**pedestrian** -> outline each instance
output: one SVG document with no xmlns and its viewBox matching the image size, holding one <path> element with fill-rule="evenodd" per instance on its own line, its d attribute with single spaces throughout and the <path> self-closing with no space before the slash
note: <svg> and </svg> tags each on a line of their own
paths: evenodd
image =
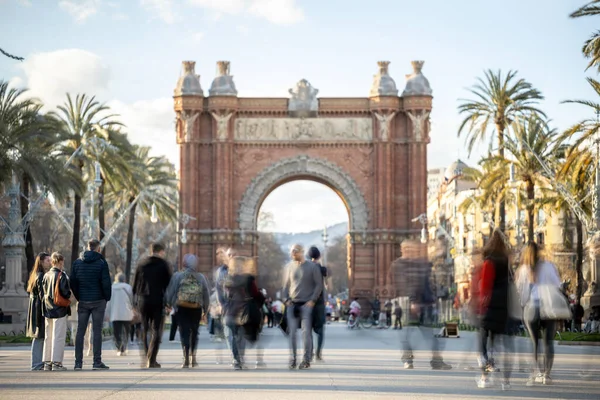
<svg viewBox="0 0 600 400">
<path fill-rule="evenodd" d="M 394 325 L 394 330 L 402 329 L 402 321 L 403 311 L 397 300 L 394 303 L 394 314 L 395 318 Z"/>
<path fill-rule="evenodd" d="M 226 337 L 233 357 L 233 369 L 238 370 L 245 368 L 245 357 L 246 341 L 257 345 L 257 355 L 256 368 L 266 368 L 263 358 L 263 352 L 258 341 L 264 319 L 264 315 L 261 311 L 265 298 L 258 288 L 255 277 L 257 273 L 256 263 L 254 259 L 248 257 L 232 256 L 229 261 L 227 277 L 223 286 L 226 299 L 224 324 Z"/>
<path fill-rule="evenodd" d="M 52 268 L 44 275 L 42 284 L 43 288 L 44 298 L 42 305 L 43 314 L 45 318 L 45 336 L 43 352 L 44 371 L 64 371 L 68 369 L 63 366 L 64 351 L 66 340 L 67 316 L 70 315 L 70 302 L 71 292 L 69 278 L 63 270 L 64 266 L 64 258 L 60 253 L 54 252 L 51 256 Z"/>
<path fill-rule="evenodd" d="M 379 322 L 379 318 L 381 311 L 381 302 L 378 295 L 376 295 L 374 300 L 371 305 L 372 305 L 372 314 L 373 320 L 377 325 Z"/>
<path fill-rule="evenodd" d="M 267 318 L 267 327 L 269 328 L 273 328 L 274 324 L 274 319 L 272 307 L 272 299 L 268 298 L 265 303 L 265 307 L 266 307 L 265 311 Z"/>
<path fill-rule="evenodd" d="M 127 352 L 127 347 L 129 336 L 129 332 L 131 328 L 131 322 L 134 318 L 133 303 L 133 294 L 132 287 L 124 281 L 126 280 L 124 273 L 118 273 L 115 277 L 115 281 L 112 286 L 112 291 L 111 300 L 109 303 L 109 314 L 113 329 L 114 342 L 117 350 L 117 356 L 125 356 Z"/>
<path fill-rule="evenodd" d="M 169 341 L 174 341 L 175 339 L 178 328 L 176 309 L 177 308 L 173 307 L 170 312 L 171 323 L 169 335 Z"/>
<path fill-rule="evenodd" d="M 276 298 L 276 300 L 272 302 L 272 307 L 274 318 L 274 322 L 275 326 L 279 326 L 282 320 L 284 309 L 284 305 L 280 298 Z"/>
<path fill-rule="evenodd" d="M 324 335 L 326 318 L 325 301 L 326 296 L 325 289 L 325 280 L 327 276 L 327 268 L 321 265 L 320 261 L 321 257 L 320 251 L 317 247 L 313 246 L 309 248 L 307 255 L 309 259 L 319 267 L 322 276 L 322 280 L 321 284 L 323 289 L 313 309 L 313 329 L 317 336 L 316 361 L 322 361 L 322 351 L 324 340 Z"/>
<path fill-rule="evenodd" d="M 509 287 L 511 282 L 510 255 L 508 240 L 500 230 L 496 229 L 483 250 L 483 262 L 479 287 L 481 321 L 480 326 L 480 348 L 482 363 L 482 374 L 477 383 L 478 388 L 487 388 L 490 384 L 488 378 L 489 372 L 498 372 L 488 352 L 488 337 L 492 347 L 499 339 L 502 344 L 504 360 L 502 389 L 506 390 L 510 388 L 512 342 L 508 331 L 511 322 L 509 318 Z"/>
<path fill-rule="evenodd" d="M 533 242 L 529 242 L 524 249 L 521 262 L 524 267 L 519 269 L 519 273 L 516 278 L 518 291 L 521 297 L 521 303 L 524 304 L 523 318 L 532 343 L 533 359 L 533 366 L 538 368 L 538 374 L 532 373 L 527 382 L 527 386 L 533 386 L 536 382 L 549 386 L 552 382 L 550 375 L 553 365 L 554 357 L 554 338 L 556 330 L 556 320 L 548 316 L 554 314 L 551 309 L 554 305 L 551 297 L 544 295 L 554 289 L 556 296 L 562 296 L 559 292 L 561 282 L 556 266 L 552 263 L 543 259 L 539 246 Z M 539 342 L 541 338 L 544 346 L 544 357 L 540 360 L 538 356 Z"/>
<path fill-rule="evenodd" d="M 37 256 L 27 284 L 27 291 L 29 295 L 28 316 L 26 324 L 26 331 L 27 337 L 32 338 L 31 357 L 31 371 L 38 371 L 44 369 L 43 356 L 43 350 L 45 335 L 45 320 L 42 311 L 42 301 L 44 300 L 43 283 L 43 278 L 45 274 L 51 267 L 51 256 L 47 253 L 41 251 Z"/>
<path fill-rule="evenodd" d="M 385 303 L 384 307 L 385 311 L 386 320 L 385 322 L 387 327 L 393 326 L 392 325 L 392 311 L 393 307 L 391 299 L 388 298 Z"/>
<path fill-rule="evenodd" d="M 74 262 L 72 268 L 71 284 L 74 296 L 78 301 L 77 307 L 78 325 L 75 346 L 75 370 L 81 370 L 83 365 L 84 338 L 90 317 L 92 318 L 93 364 L 93 370 L 105 370 L 110 368 L 102 362 L 102 331 L 107 303 L 111 298 L 111 282 L 108 264 L 101 253 L 100 242 L 93 238 L 87 243 L 87 248 L 82 257 Z"/>
<path fill-rule="evenodd" d="M 159 243 L 152 243 L 151 248 L 151 256 L 145 259 L 137 266 L 133 285 L 134 305 L 140 313 L 142 326 L 141 337 L 144 351 L 142 362 L 142 367 L 153 368 L 158 368 L 162 366 L 156 361 L 161 341 L 165 306 L 165 293 L 172 276 L 170 267 L 165 260 L 165 247 Z"/>
<path fill-rule="evenodd" d="M 179 328 L 181 344 L 183 352 L 183 360 L 182 368 L 197 367 L 196 351 L 200 321 L 203 314 L 208 310 L 210 299 L 210 295 L 207 281 L 203 274 L 197 272 L 198 263 L 197 256 L 190 254 L 186 254 L 183 258 L 183 270 L 174 274 L 166 291 L 165 297 L 167 301 L 167 306 L 176 309 L 177 321 Z"/>
<path fill-rule="evenodd" d="M 309 369 L 313 346 L 312 333 L 313 309 L 323 290 L 323 280 L 321 268 L 314 263 L 305 259 L 303 246 L 296 244 L 291 247 L 290 254 L 293 260 L 288 264 L 284 282 L 283 296 L 286 300 L 286 312 L 289 326 L 290 350 L 290 357 L 289 369 L 295 369 L 297 365 L 297 331 L 301 326 L 304 346 L 303 361 L 299 364 L 298 369 Z"/>
<path fill-rule="evenodd" d="M 435 299 L 431 286 L 430 278 L 432 267 L 427 258 L 427 249 L 425 245 L 415 240 L 404 240 L 401 245 L 402 258 L 395 262 L 395 268 L 400 269 L 395 273 L 402 274 L 404 278 L 402 282 L 401 291 L 409 298 L 408 323 L 402 334 L 402 342 L 403 350 L 402 359 L 405 369 L 413 369 L 413 359 L 414 333 L 419 332 L 424 339 L 430 340 L 432 355 L 430 363 L 432 370 L 448 370 L 452 368 L 449 364 L 444 363 L 437 338 L 433 335 L 431 309 Z"/>
</svg>

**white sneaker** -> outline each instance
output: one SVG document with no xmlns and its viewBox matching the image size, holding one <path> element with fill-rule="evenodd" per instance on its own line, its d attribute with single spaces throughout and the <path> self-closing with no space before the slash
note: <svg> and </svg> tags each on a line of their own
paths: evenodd
<svg viewBox="0 0 600 400">
<path fill-rule="evenodd" d="M 501 387 L 502 391 L 506 391 L 511 389 L 511 385 L 507 382 L 503 382 L 501 385 Z"/>
<path fill-rule="evenodd" d="M 479 378 L 477 381 L 477 387 L 481 389 L 489 388 L 491 386 L 489 381 L 487 379 Z"/>
<path fill-rule="evenodd" d="M 122 354 L 122 352 L 121 351 L 117 351 L 116 355 L 119 356 L 123 355 Z"/>
</svg>

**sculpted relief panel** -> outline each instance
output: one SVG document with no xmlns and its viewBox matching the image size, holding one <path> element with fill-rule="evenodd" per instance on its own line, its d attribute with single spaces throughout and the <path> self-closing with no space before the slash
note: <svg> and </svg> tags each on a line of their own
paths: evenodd
<svg viewBox="0 0 600 400">
<path fill-rule="evenodd" d="M 371 118 L 255 118 L 240 118 L 235 121 L 235 140 L 240 141 L 287 141 L 304 140 L 308 141 L 319 140 L 371 141 L 373 137 L 373 126 Z"/>
</svg>

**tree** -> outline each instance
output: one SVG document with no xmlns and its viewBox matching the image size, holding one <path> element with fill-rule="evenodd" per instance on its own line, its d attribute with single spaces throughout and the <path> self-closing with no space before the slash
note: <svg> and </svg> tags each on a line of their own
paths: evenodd
<svg viewBox="0 0 600 400">
<path fill-rule="evenodd" d="M 593 67 L 597 67 L 600 72 L 600 31 L 596 31 L 584 44 L 582 48 L 582 52 L 586 58 L 591 59 L 586 69 Z M 570 14 L 570 18 L 576 18 L 600 15 L 600 0 L 593 0 Z"/>
<path fill-rule="evenodd" d="M 64 105 L 58 107 L 59 112 L 55 115 L 58 120 L 58 129 L 64 138 L 59 151 L 61 155 L 69 158 L 69 167 L 74 166 L 75 172 L 83 183 L 84 177 L 84 170 L 87 166 L 88 170 L 99 160 L 104 146 L 111 143 L 112 135 L 122 124 L 115 120 L 116 114 L 109 114 L 109 107 L 96 101 L 95 97 L 89 97 L 84 94 L 78 94 L 73 102 L 71 95 L 67 93 L 67 99 Z M 75 190 L 74 203 L 74 215 L 71 260 L 73 261 L 79 256 L 79 246 L 81 222 L 81 202 L 83 190 Z"/>
<path fill-rule="evenodd" d="M 126 251 L 125 274 L 128 282 L 130 278 L 132 262 L 133 236 L 136 214 L 138 207 L 147 215 L 151 215 L 151 210 L 154 204 L 158 217 L 163 221 L 176 222 L 177 204 L 176 200 L 177 180 L 174 166 L 164 157 L 149 157 L 150 148 L 142 146 L 133 146 L 135 158 L 130 161 L 130 172 L 126 179 L 116 183 L 114 195 L 118 209 L 125 209 L 128 213 L 128 224 L 126 244 Z"/>
<path fill-rule="evenodd" d="M 327 253 L 328 283 L 329 284 L 328 291 L 330 294 L 335 295 L 344 291 L 348 288 L 348 241 L 345 235 L 334 240 L 327 248 Z"/>
<path fill-rule="evenodd" d="M 30 210 L 31 199 L 35 193 L 39 197 L 51 191 L 56 199 L 64 199 L 70 187 L 77 187 L 76 183 L 62 167 L 60 160 L 54 155 L 54 148 L 60 140 L 60 136 L 53 133 L 50 123 L 51 119 L 41 115 L 42 104 L 37 100 L 26 96 L 27 89 L 9 88 L 8 82 L 0 81 L 0 184 L 9 182 L 14 173 L 20 183 L 22 192 L 21 201 L 21 217 L 32 218 L 36 208 Z M 25 241 L 26 245 L 25 250 L 28 272 L 32 269 L 35 257 L 32 234 L 29 224 L 30 219 L 26 223 Z"/>
<path fill-rule="evenodd" d="M 511 164 L 515 167 L 515 176 L 524 186 L 525 191 L 528 228 L 528 241 L 534 241 L 535 225 L 535 196 L 536 188 L 542 190 L 550 185 L 539 162 L 532 152 L 551 165 L 556 156 L 554 144 L 557 138 L 557 132 L 549 128 L 547 122 L 535 114 L 531 114 L 526 118 L 519 118 L 513 122 L 513 136 L 506 136 L 505 147 L 512 156 L 512 160 L 498 159 L 499 164 L 505 163 L 507 167 Z"/>
<path fill-rule="evenodd" d="M 584 119 L 578 122 L 565 131 L 561 136 L 561 141 L 565 141 L 575 139 L 571 143 L 572 148 L 578 148 L 586 142 L 592 142 L 598 140 L 598 136 L 600 135 L 600 103 L 587 100 L 567 100 L 562 102 L 565 103 L 582 105 L 589 108 L 590 113 L 590 117 Z M 588 76 L 587 80 L 590 85 L 597 95 L 600 97 L 600 82 Z"/>
<path fill-rule="evenodd" d="M 510 71 L 504 76 L 501 71 L 486 70 L 484 79 L 478 78 L 478 83 L 468 90 L 475 96 L 474 100 L 462 99 L 458 109 L 460 114 L 465 116 L 459 127 L 458 136 L 465 131 L 467 135 L 466 140 L 470 155 L 475 145 L 482 141 L 486 141 L 489 134 L 494 128 L 498 146 L 497 156 L 504 158 L 504 146 L 506 130 L 517 117 L 532 113 L 545 114 L 535 106 L 543 99 L 542 94 L 524 79 L 516 79 L 517 71 Z M 501 200 L 499 209 L 500 229 L 505 231 L 505 202 Z M 490 141 L 490 152 L 493 147 Z"/>
</svg>

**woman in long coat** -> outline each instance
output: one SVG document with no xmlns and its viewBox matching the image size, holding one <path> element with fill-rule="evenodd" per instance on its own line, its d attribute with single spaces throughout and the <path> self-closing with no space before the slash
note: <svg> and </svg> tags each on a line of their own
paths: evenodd
<svg viewBox="0 0 600 400">
<path fill-rule="evenodd" d="M 50 269 L 51 259 L 49 253 L 41 252 L 37 256 L 27 284 L 27 291 L 29 295 L 28 317 L 26 323 L 26 333 L 27 337 L 32 338 L 31 359 L 31 370 L 36 371 L 43 370 L 43 348 L 45 336 L 45 320 L 42 314 L 42 302 L 44 294 L 42 284 L 43 278 L 46 271 Z"/>
</svg>

